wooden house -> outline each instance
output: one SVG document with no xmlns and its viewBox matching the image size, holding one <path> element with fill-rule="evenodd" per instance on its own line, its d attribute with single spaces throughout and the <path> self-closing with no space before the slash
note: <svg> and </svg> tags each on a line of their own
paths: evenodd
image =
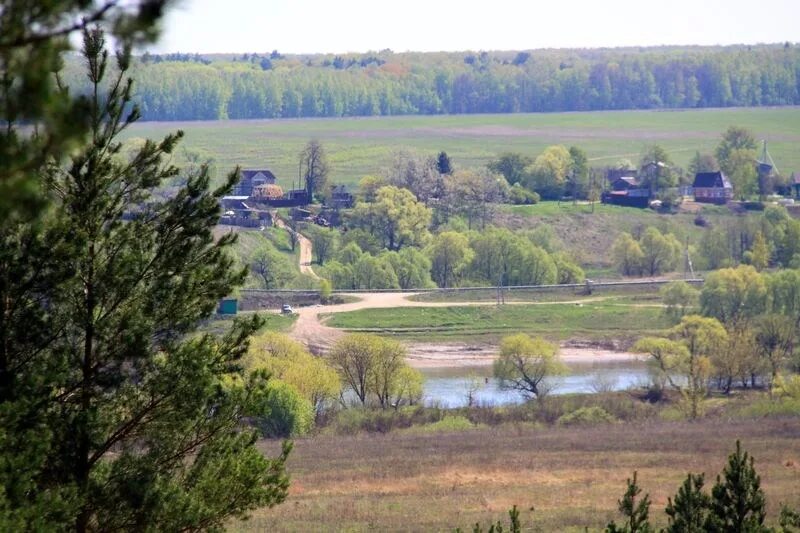
<svg viewBox="0 0 800 533">
<path fill-rule="evenodd" d="M 716 172 L 707 172 L 697 173 L 694 180 L 693 187 L 695 201 L 708 203 L 725 204 L 733 198 L 733 188 L 729 180 L 720 170 Z"/>
<path fill-rule="evenodd" d="M 272 172 L 266 169 L 246 169 L 241 171 L 241 178 L 234 188 L 231 196 L 244 196 L 249 197 L 253 195 L 254 188 L 265 185 L 274 185 L 276 182 L 276 177 Z"/>
<path fill-rule="evenodd" d="M 335 209 L 348 209 L 354 207 L 355 203 L 354 195 L 347 190 L 346 186 L 342 185 L 334 185 L 331 189 L 331 196 L 329 204 Z"/>
<path fill-rule="evenodd" d="M 649 206 L 650 190 L 646 188 L 642 188 L 640 182 L 636 177 L 624 176 L 618 178 L 609 185 L 610 190 L 603 193 L 601 197 L 602 203 L 643 208 Z"/>
</svg>

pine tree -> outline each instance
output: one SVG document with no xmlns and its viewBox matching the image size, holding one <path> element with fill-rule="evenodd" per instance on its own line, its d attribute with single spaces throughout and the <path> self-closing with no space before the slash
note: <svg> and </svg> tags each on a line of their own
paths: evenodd
<svg viewBox="0 0 800 533">
<path fill-rule="evenodd" d="M 749 533 L 769 530 L 763 526 L 766 514 L 766 508 L 765 496 L 760 487 L 760 478 L 755 471 L 752 457 L 746 452 L 742 451 L 740 443 L 737 439 L 735 452 L 729 455 L 728 462 L 722 473 L 723 477 L 718 477 L 715 485 L 712 490 L 711 506 L 706 526 L 707 531 L 718 532 Z"/>
<path fill-rule="evenodd" d="M 46 2 L 26 0 L 4 0 L 0 12 L 0 133 L 0 225 L 7 218 L 36 218 L 43 210 L 44 200 L 36 179 L 36 171 L 48 158 L 61 156 L 83 139 L 89 128 L 86 98 L 72 95 L 59 86 L 53 74 L 60 66 L 62 53 L 70 48 L 70 40 L 65 37 L 91 23 L 104 23 L 113 30 L 115 39 L 121 43 L 152 41 L 157 34 L 155 25 L 170 0 L 134 0 L 121 7 L 119 1 L 51 0 Z M 35 126 L 33 135 L 19 133 L 17 125 L 21 123 Z"/>
<path fill-rule="evenodd" d="M 650 499 L 647 493 L 641 500 L 637 501 L 637 497 L 641 493 L 641 489 L 637 484 L 637 472 L 634 471 L 632 481 L 629 477 L 627 481 L 627 489 L 622 499 L 618 501 L 619 510 L 622 515 L 626 517 L 626 521 L 622 526 L 618 526 L 612 521 L 606 528 L 606 533 L 648 533 L 653 531 L 648 519 L 649 515 Z"/>
<path fill-rule="evenodd" d="M 436 167 L 438 172 L 442 175 L 448 175 L 452 173 L 452 167 L 450 158 L 446 152 L 443 151 L 438 154 L 436 162 Z"/>
<path fill-rule="evenodd" d="M 238 322 L 222 337 L 196 333 L 196 326 L 247 275 L 245 270 L 234 271 L 227 249 L 234 241 L 229 236 L 215 242 L 211 232 L 219 217 L 218 199 L 233 187 L 237 172 L 231 174 L 223 187 L 210 191 L 208 169 L 203 166 L 175 196 L 162 201 L 151 193 L 166 179 L 176 176 L 178 169 L 164 163 L 183 135 L 178 133 L 145 145 L 126 158 L 116 137 L 140 116 L 131 102 L 132 81 L 125 78 L 130 58 L 129 48 L 117 55 L 118 74 L 107 82 L 108 58 L 101 30 L 93 30 L 84 34 L 84 52 L 91 84 L 89 101 L 90 143 L 76 152 L 64 167 L 54 161 L 43 170 L 43 194 L 52 206 L 39 222 L 2 227 L 3 249 L 0 253 L 0 423 L 0 525 L 1 529 L 148 530 L 214 529 L 258 506 L 273 505 L 285 499 L 288 481 L 283 468 L 289 447 L 275 460 L 266 459 L 254 446 L 256 433 L 242 428 L 241 420 L 253 410 L 255 392 L 264 385 L 261 377 L 234 379 L 249 336 L 263 323 L 258 317 Z"/>
<path fill-rule="evenodd" d="M 704 474 L 694 475 L 690 473 L 679 489 L 674 501 L 670 497 L 665 511 L 669 518 L 669 524 L 665 532 L 672 533 L 701 533 L 705 531 L 705 525 L 711 498 L 702 490 L 704 483 Z"/>
</svg>

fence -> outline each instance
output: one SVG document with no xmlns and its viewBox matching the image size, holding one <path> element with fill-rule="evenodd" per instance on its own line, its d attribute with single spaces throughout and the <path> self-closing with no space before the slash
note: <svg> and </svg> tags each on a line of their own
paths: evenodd
<svg viewBox="0 0 800 533">
<path fill-rule="evenodd" d="M 683 281 L 691 285 L 702 285 L 704 280 L 700 278 L 678 280 L 662 280 L 610 281 L 588 281 L 578 284 L 540 285 L 467 287 L 451 288 L 417 289 L 375 289 L 333 290 L 333 294 L 386 293 L 453 293 L 487 291 L 500 291 L 508 293 L 518 291 L 544 292 L 578 290 L 592 291 L 597 290 L 620 288 L 635 288 L 658 287 L 677 281 Z M 284 294 L 307 295 L 318 294 L 318 291 L 305 289 L 242 289 L 241 293 L 266 294 Z"/>
</svg>

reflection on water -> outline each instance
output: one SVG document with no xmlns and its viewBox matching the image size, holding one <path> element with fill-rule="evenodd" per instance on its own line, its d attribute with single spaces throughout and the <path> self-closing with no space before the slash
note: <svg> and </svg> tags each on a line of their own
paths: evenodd
<svg viewBox="0 0 800 533">
<path fill-rule="evenodd" d="M 435 404 L 444 407 L 460 407 L 468 405 L 468 397 L 471 390 L 474 403 L 480 405 L 502 405 L 522 403 L 523 399 L 518 392 L 500 389 L 499 381 L 492 377 L 492 370 L 490 366 L 465 368 L 435 368 L 421 370 L 425 376 L 424 393 L 424 400 L 427 405 Z M 547 384 L 552 390 L 551 394 L 590 393 L 601 391 L 623 390 L 645 384 L 649 381 L 646 363 L 638 361 L 626 361 L 624 362 L 601 362 L 570 365 L 570 374 L 547 380 Z"/>
</svg>

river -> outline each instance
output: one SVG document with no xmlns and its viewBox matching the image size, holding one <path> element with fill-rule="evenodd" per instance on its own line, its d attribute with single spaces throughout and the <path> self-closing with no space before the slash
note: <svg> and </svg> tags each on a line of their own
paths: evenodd
<svg viewBox="0 0 800 533">
<path fill-rule="evenodd" d="M 429 405 L 438 405 L 442 407 L 460 407 L 468 405 L 469 390 L 473 390 L 473 403 L 479 405 L 504 405 L 522 403 L 524 398 L 518 392 L 501 388 L 499 381 L 492 377 L 492 368 L 488 365 L 481 366 L 449 368 L 429 368 L 421 369 L 425 377 L 424 390 L 424 404 Z M 629 360 L 569 364 L 569 374 L 547 380 L 547 384 L 551 389 L 551 394 L 590 393 L 601 391 L 623 390 L 647 384 L 649 380 L 647 366 L 643 361 Z"/>
</svg>

